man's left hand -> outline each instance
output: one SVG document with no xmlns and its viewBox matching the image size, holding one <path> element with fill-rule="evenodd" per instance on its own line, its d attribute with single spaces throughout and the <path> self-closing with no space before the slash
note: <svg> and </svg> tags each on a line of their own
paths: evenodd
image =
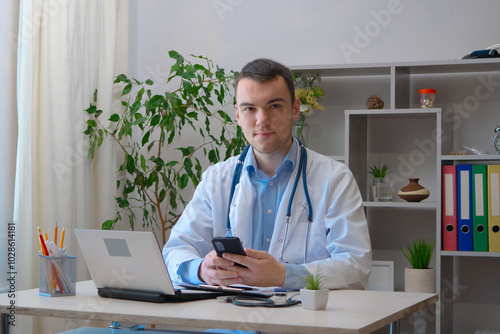
<svg viewBox="0 0 500 334">
<path fill-rule="evenodd" d="M 245 252 L 247 256 L 245 256 L 229 253 L 224 253 L 222 257 L 246 266 L 246 268 L 240 267 L 236 267 L 240 277 L 244 279 L 243 284 L 254 286 L 281 286 L 284 284 L 285 276 L 285 266 L 277 260 L 266 251 L 260 251 L 248 248 L 245 248 Z"/>
</svg>

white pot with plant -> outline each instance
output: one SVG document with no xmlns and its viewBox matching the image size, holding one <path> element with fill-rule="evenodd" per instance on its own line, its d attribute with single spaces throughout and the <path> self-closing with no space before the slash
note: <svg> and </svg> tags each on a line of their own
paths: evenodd
<svg viewBox="0 0 500 334">
<path fill-rule="evenodd" d="M 373 200 L 377 202 L 392 201 L 393 185 L 392 179 L 387 176 L 390 172 L 390 167 L 386 164 L 380 167 L 380 160 L 378 166 L 376 165 L 371 166 L 369 172 L 373 177 L 373 184 L 372 188 L 373 192 Z"/>
<path fill-rule="evenodd" d="M 413 267 L 405 267 L 405 292 L 411 292 L 436 293 L 436 268 L 429 268 L 429 264 L 431 259 L 434 248 L 434 242 L 428 242 L 424 239 L 417 239 L 405 249 L 406 248 L 400 247 L 403 253 L 411 265 Z"/>
<path fill-rule="evenodd" d="M 328 302 L 329 290 L 322 288 L 321 276 L 318 272 L 317 274 L 309 274 L 304 278 L 305 282 L 304 288 L 301 289 L 300 292 L 302 307 L 309 310 L 321 310 L 326 308 Z"/>
</svg>

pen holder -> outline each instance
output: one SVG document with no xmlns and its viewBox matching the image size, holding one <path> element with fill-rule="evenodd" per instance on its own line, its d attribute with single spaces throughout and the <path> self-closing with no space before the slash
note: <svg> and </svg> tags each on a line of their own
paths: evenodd
<svg viewBox="0 0 500 334">
<path fill-rule="evenodd" d="M 66 296 L 75 295 L 76 287 L 76 256 L 65 256 L 61 257 L 51 256 L 39 255 L 39 295 L 50 296 Z"/>
</svg>

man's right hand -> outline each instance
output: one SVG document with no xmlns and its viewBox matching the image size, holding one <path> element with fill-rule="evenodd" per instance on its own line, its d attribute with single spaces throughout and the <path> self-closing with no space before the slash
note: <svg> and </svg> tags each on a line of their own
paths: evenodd
<svg viewBox="0 0 500 334">
<path fill-rule="evenodd" d="M 215 249 L 206 255 L 199 268 L 198 275 L 201 281 L 211 285 L 223 285 L 225 286 L 235 284 L 239 284 L 243 283 L 243 278 L 239 276 L 238 269 L 233 261 L 217 256 Z"/>
</svg>

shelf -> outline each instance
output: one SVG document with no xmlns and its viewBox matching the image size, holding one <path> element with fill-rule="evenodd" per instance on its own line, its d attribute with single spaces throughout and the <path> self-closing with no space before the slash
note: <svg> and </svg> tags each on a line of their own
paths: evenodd
<svg viewBox="0 0 500 334">
<path fill-rule="evenodd" d="M 435 202 L 382 202 L 364 201 L 363 203 L 364 207 L 375 208 L 390 208 L 413 209 L 422 209 L 429 210 L 436 209 L 437 205 Z"/>
<path fill-rule="evenodd" d="M 398 70 L 403 70 L 407 73 L 413 75 L 418 75 L 447 74 L 485 72 L 500 71 L 500 61 L 494 58 L 490 59 L 476 59 L 440 61 L 429 61 L 414 63 L 404 62 L 386 63 L 347 64 L 306 65 L 289 66 L 292 71 L 314 72 L 323 77 L 328 76 L 371 76 L 390 75 L 392 67 Z"/>
<path fill-rule="evenodd" d="M 500 252 L 481 252 L 461 251 L 441 251 L 441 256 L 446 256 L 467 257 L 500 257 Z"/>
<path fill-rule="evenodd" d="M 346 110 L 345 112 L 346 116 L 351 115 L 363 115 L 371 117 L 383 117 L 387 116 L 392 117 L 396 116 L 401 117 L 429 117 L 441 112 L 441 108 L 412 108 L 410 109 L 406 108 L 404 109 L 393 109 L 361 110 Z"/>
<path fill-rule="evenodd" d="M 360 189 L 367 218 L 370 224 L 372 245 L 376 254 L 395 261 L 396 266 L 403 266 L 399 254 L 399 242 L 409 236 L 435 239 L 435 258 L 437 291 L 444 293 L 451 282 L 454 290 L 463 280 L 467 283 L 469 295 L 482 291 L 481 280 L 475 278 L 474 272 L 493 269 L 494 276 L 499 273 L 498 268 L 484 268 L 490 260 L 495 261 L 500 257 L 500 252 L 458 252 L 442 251 L 442 210 L 441 203 L 442 165 L 477 164 L 500 164 L 500 154 L 472 155 L 447 155 L 465 144 L 472 147 L 486 147 L 493 153 L 492 138 L 492 126 L 498 122 L 498 97 L 492 89 L 500 79 L 500 58 L 416 62 L 291 66 L 293 71 L 313 74 L 322 78 L 321 84 L 327 96 L 323 102 L 330 113 L 324 113 L 314 124 L 317 139 L 314 143 L 320 152 L 346 164 L 351 171 Z M 391 202 L 374 202 L 369 167 L 380 162 L 393 166 L 395 189 L 401 188 L 409 177 L 421 178 L 421 182 L 430 192 L 430 198 L 418 203 L 406 202 L 394 194 Z M 454 309 L 455 299 L 438 303 L 436 309 L 435 333 L 451 333 L 460 320 Z M 438 108 L 420 108 L 419 88 L 434 88 L 440 91 L 435 103 Z M 384 101 L 386 109 L 370 110 L 365 108 L 365 101 L 371 94 L 378 94 Z M 499 304 L 488 292 L 481 295 L 480 302 Z M 401 276 L 395 275 L 395 285 L 399 290 L 404 284 Z M 480 322 L 491 325 L 488 317 L 475 312 Z M 489 290 L 497 281 L 489 282 L 483 289 Z M 476 266 L 469 274 L 467 266 Z M 408 224 L 398 224 L 401 220 Z"/>
<path fill-rule="evenodd" d="M 500 155 L 489 154 L 487 155 L 442 155 L 441 158 L 442 161 L 500 161 Z"/>
</svg>

